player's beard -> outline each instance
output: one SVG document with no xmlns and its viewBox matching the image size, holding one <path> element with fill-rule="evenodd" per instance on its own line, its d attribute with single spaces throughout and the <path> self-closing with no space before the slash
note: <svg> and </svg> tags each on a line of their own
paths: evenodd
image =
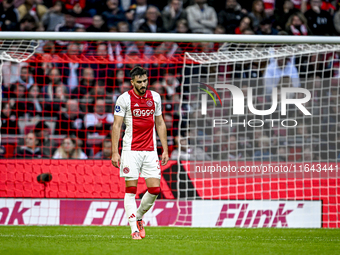
<svg viewBox="0 0 340 255">
<path fill-rule="evenodd" d="M 147 87 L 143 87 L 139 88 L 136 87 L 136 89 L 140 95 L 144 95 L 146 92 Z M 144 88 L 146 90 L 143 92 L 140 90 L 142 89 Z"/>
</svg>

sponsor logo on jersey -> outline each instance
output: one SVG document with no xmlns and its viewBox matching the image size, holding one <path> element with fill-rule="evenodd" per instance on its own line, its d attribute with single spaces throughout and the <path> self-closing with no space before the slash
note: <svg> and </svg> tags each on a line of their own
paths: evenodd
<svg viewBox="0 0 340 255">
<path fill-rule="evenodd" d="M 137 117 L 148 116 L 149 116 L 154 114 L 154 110 L 146 110 L 134 109 L 133 112 L 133 116 Z"/>
<path fill-rule="evenodd" d="M 123 173 L 128 174 L 130 171 L 129 167 L 124 167 L 123 169 Z"/>
<path fill-rule="evenodd" d="M 146 103 L 148 107 L 152 107 L 153 105 L 153 104 L 152 100 L 148 100 Z"/>
<path fill-rule="evenodd" d="M 115 110 L 116 112 L 120 112 L 121 111 L 121 107 L 117 105 L 116 107 L 115 105 Z"/>
<path fill-rule="evenodd" d="M 138 103 L 137 103 L 133 106 L 138 107 L 139 107 Z"/>
</svg>

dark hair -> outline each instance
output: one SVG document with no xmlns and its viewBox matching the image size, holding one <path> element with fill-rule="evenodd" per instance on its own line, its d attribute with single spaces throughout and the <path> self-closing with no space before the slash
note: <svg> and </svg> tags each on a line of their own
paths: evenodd
<svg viewBox="0 0 340 255">
<path fill-rule="evenodd" d="M 130 72 L 131 79 L 134 80 L 135 76 L 140 76 L 147 75 L 147 71 L 143 68 L 141 66 L 137 66 L 133 68 Z"/>
<path fill-rule="evenodd" d="M 27 15 L 24 15 L 22 19 L 21 19 L 19 23 L 21 23 L 19 24 L 27 22 L 31 23 L 34 23 L 36 26 L 36 21 L 34 17 L 29 14 L 25 14 Z"/>
</svg>

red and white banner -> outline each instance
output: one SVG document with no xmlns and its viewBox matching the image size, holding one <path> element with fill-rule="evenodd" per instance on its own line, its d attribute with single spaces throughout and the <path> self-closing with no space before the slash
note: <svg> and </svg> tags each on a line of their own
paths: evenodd
<svg viewBox="0 0 340 255">
<path fill-rule="evenodd" d="M 0 225 L 122 225 L 120 226 L 129 225 L 125 215 L 124 204 L 123 200 L 70 200 L 48 199 L 0 199 Z M 156 201 L 155 205 L 146 213 L 143 219 L 148 226 L 169 226 L 174 224 L 178 213 L 177 201 L 174 200 L 170 201 L 163 200 L 161 201 Z M 141 202 L 137 200 L 137 205 Z"/>
<path fill-rule="evenodd" d="M 321 201 L 192 201 L 180 202 L 178 207 L 176 200 L 158 200 L 155 204 L 145 215 L 143 219 L 148 226 L 171 226 L 176 225 L 175 222 L 180 208 L 186 208 L 185 223 L 181 222 L 179 225 L 183 226 L 202 227 L 279 227 L 302 228 L 317 228 L 321 227 Z M 124 226 L 129 224 L 125 215 L 124 205 L 122 200 L 70 200 L 48 199 L 0 199 L 0 225 L 103 225 Z"/>
<path fill-rule="evenodd" d="M 199 227 L 275 227 L 304 228 L 321 228 L 321 221 L 322 205 L 321 201 L 256 201 L 192 201 L 192 227 Z"/>
</svg>

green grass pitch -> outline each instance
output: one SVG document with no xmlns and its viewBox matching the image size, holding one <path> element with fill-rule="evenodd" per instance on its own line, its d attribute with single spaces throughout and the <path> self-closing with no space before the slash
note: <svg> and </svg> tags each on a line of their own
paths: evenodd
<svg viewBox="0 0 340 255">
<path fill-rule="evenodd" d="M 146 227 L 146 238 L 142 240 L 132 240 L 130 236 L 130 229 L 126 227 L 100 227 L 93 226 L 89 227 L 65 226 L 0 226 L 0 255 L 15 254 L 87 254 L 130 254 L 135 255 L 146 254 L 151 255 L 160 254 L 164 255 L 169 254 L 252 254 L 340 254 L 340 229 L 247 229 L 225 228 L 181 228 L 159 227 Z"/>
</svg>

